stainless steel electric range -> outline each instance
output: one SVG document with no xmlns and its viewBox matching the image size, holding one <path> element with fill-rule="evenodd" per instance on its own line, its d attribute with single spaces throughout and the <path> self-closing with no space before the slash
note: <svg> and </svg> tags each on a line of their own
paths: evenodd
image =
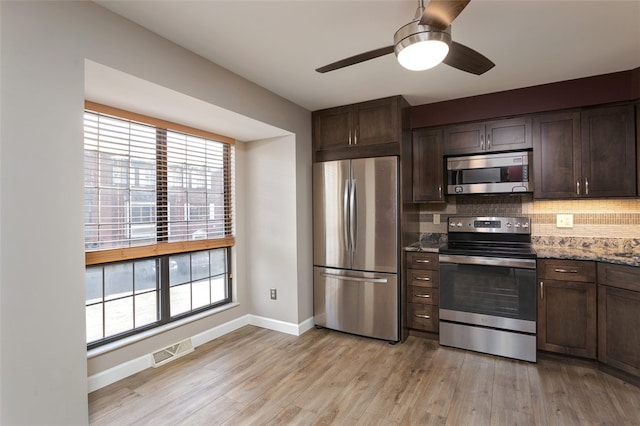
<svg viewBox="0 0 640 426">
<path fill-rule="evenodd" d="M 440 265 L 440 344 L 460 348 L 533 362 L 536 360 L 536 254 L 531 245 L 531 224 L 528 217 L 450 217 L 448 221 L 448 245 L 440 249 L 439 261 Z"/>
</svg>

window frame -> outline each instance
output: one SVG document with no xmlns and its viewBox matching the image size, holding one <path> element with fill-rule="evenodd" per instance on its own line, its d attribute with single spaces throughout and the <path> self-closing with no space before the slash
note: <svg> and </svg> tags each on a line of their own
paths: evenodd
<svg viewBox="0 0 640 426">
<path fill-rule="evenodd" d="M 175 241 L 168 241 L 168 224 L 171 220 L 168 201 L 152 203 L 156 211 L 155 234 L 156 242 L 150 244 L 132 245 L 124 247 L 100 249 L 85 249 L 85 267 L 102 267 L 102 292 L 103 338 L 87 342 L 87 348 L 92 349 L 176 321 L 214 309 L 232 302 L 232 281 L 231 260 L 232 248 L 235 244 L 233 217 L 234 199 L 235 190 L 233 180 L 233 151 L 235 140 L 224 136 L 175 123 L 88 101 L 85 101 L 85 112 L 107 115 L 114 118 L 148 125 L 156 128 L 156 184 L 154 189 L 157 200 L 166 195 L 171 177 L 167 165 L 167 134 L 174 131 L 186 135 L 222 143 L 224 164 L 223 175 L 224 189 L 222 193 L 224 198 L 223 236 Z M 105 274 L 104 267 L 108 265 L 131 262 L 141 260 L 156 260 L 157 321 L 138 327 L 133 328 L 110 336 L 105 336 L 104 310 L 107 299 L 104 292 Z M 169 276 L 171 255 L 188 254 L 190 260 L 194 252 L 224 249 L 226 262 L 224 272 L 215 276 L 224 276 L 225 298 L 212 303 L 188 310 L 172 316 L 170 310 L 170 291 L 171 285 Z M 130 167 L 126 179 L 141 179 L 137 172 L 133 176 Z M 184 182 L 186 172 L 189 185 L 192 178 L 187 170 L 182 170 Z M 202 178 L 205 190 L 207 186 L 207 180 Z M 190 284 L 192 290 L 194 282 L 192 274 Z M 214 276 L 209 275 L 209 286 Z M 193 265 L 190 263 L 189 270 L 191 275 Z M 132 313 L 135 319 L 136 313 L 135 306 Z M 212 204 L 208 204 L 207 210 L 211 209 Z M 136 295 L 135 287 L 131 297 Z"/>
</svg>

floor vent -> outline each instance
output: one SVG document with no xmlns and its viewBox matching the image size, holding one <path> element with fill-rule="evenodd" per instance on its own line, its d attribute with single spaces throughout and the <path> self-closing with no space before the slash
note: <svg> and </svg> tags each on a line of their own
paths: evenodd
<svg viewBox="0 0 640 426">
<path fill-rule="evenodd" d="M 158 367 L 167 363 L 182 356 L 194 351 L 194 348 L 190 338 L 183 341 L 155 352 L 152 354 L 153 362 L 153 367 Z"/>
</svg>

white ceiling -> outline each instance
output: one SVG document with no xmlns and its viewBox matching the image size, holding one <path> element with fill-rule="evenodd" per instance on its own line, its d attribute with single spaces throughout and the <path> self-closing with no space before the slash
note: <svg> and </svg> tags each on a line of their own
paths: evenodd
<svg viewBox="0 0 640 426">
<path fill-rule="evenodd" d="M 415 105 L 631 69 L 640 67 L 640 0 L 578 0 L 531 1 L 523 0 L 473 0 L 452 24 L 452 39 L 478 51 L 496 63 L 496 67 L 480 77 L 441 64 L 433 69 L 420 72 L 407 71 L 398 64 L 393 54 L 325 74 L 315 72 L 316 68 L 359 53 L 393 44 L 393 33 L 413 18 L 418 1 L 392 0 L 353 1 L 321 0 L 256 1 L 242 0 L 164 0 L 158 1 L 94 0 L 95 2 L 309 110 L 314 110 L 399 94 Z"/>
</svg>

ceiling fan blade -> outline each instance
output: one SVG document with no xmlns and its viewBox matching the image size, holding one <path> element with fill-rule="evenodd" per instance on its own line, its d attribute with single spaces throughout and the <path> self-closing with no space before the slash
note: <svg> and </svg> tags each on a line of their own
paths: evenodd
<svg viewBox="0 0 640 426">
<path fill-rule="evenodd" d="M 456 42 L 452 41 L 448 55 L 442 62 L 450 66 L 473 74 L 480 75 L 488 71 L 496 65 L 494 63 L 483 55 L 472 49 Z"/>
<path fill-rule="evenodd" d="M 447 28 L 468 4 L 471 0 L 431 0 L 426 7 L 420 21 L 420 25 L 426 25 L 443 30 Z"/>
<path fill-rule="evenodd" d="M 373 50 L 350 57 L 327 65 L 315 70 L 320 73 L 324 73 L 349 66 L 385 55 L 394 52 L 394 45 L 385 47 Z"/>
</svg>

